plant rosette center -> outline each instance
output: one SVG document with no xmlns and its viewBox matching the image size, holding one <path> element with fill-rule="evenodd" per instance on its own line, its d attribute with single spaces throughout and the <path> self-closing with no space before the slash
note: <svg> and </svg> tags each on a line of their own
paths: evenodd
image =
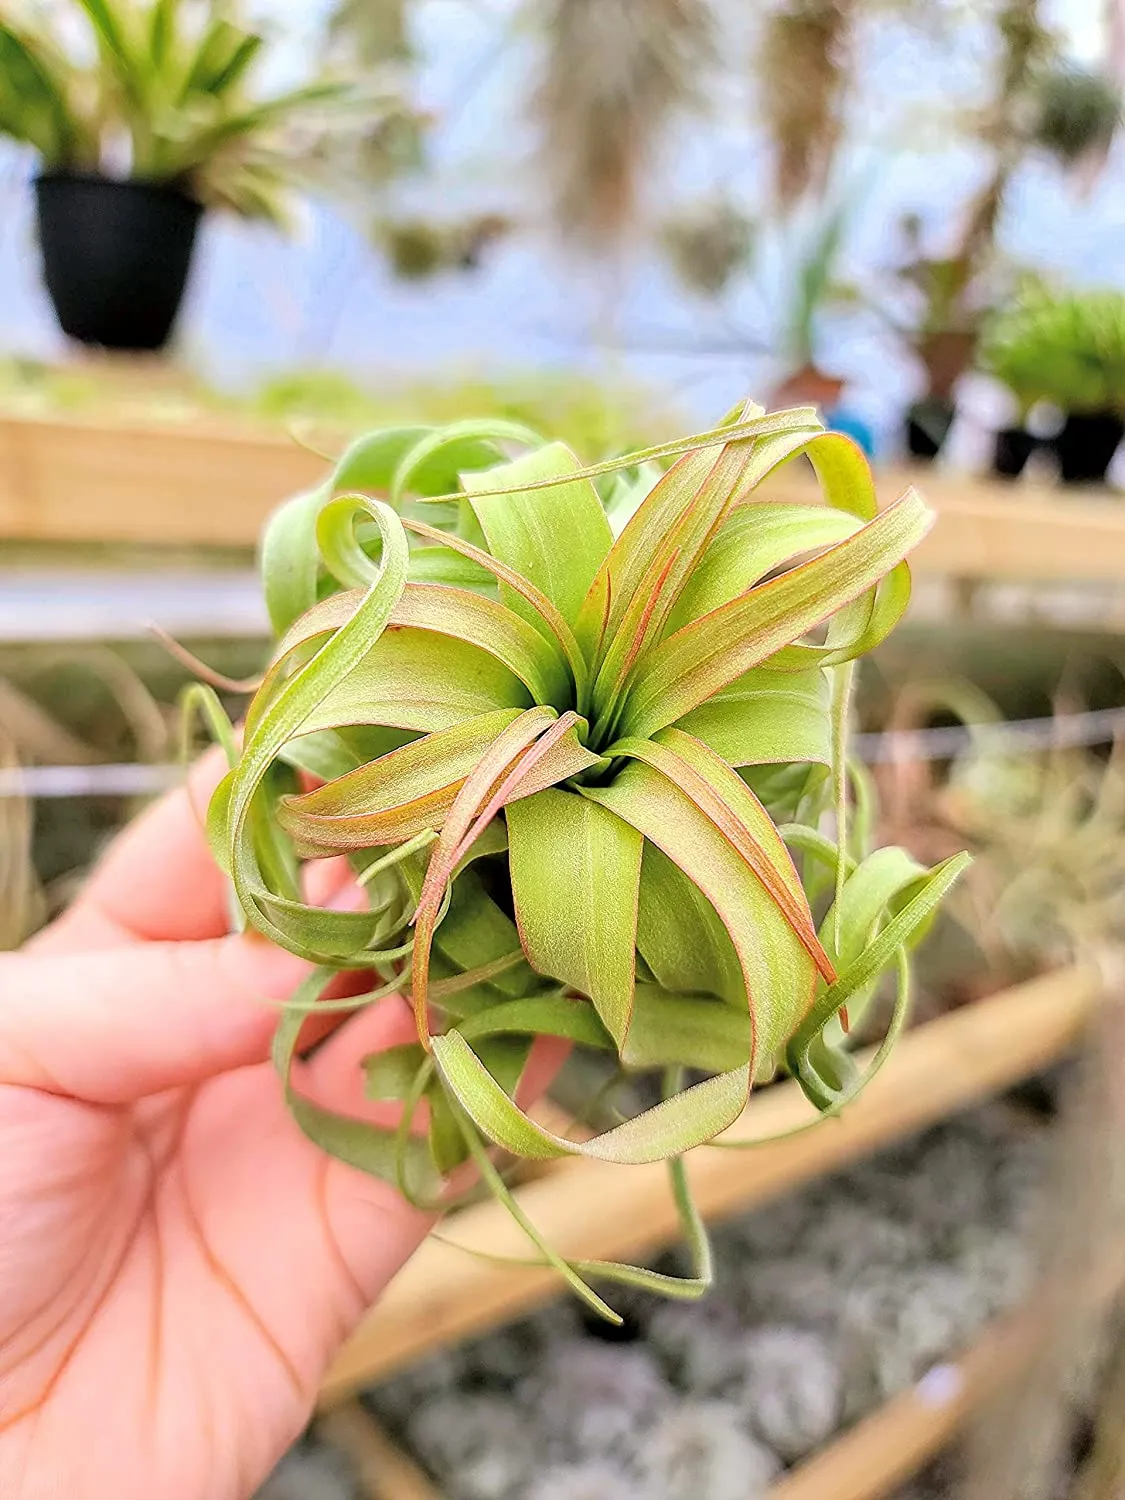
<svg viewBox="0 0 1125 1500">
<path fill-rule="evenodd" d="M 598 1266 L 593 1274 L 696 1296 L 710 1277 L 705 1237 L 689 1198 L 681 1156 L 729 1130 L 756 1085 L 788 1071 L 822 1114 L 844 1108 L 886 1056 L 907 1012 L 909 947 L 922 932 L 965 857 L 926 871 L 901 850 L 864 848 L 866 783 L 845 755 L 851 664 L 887 637 L 910 598 L 906 559 L 933 519 L 913 490 L 880 511 L 866 460 L 851 439 L 824 430 L 809 407 L 768 414 L 749 403 L 709 432 L 586 467 L 568 448 L 508 422 L 381 430 L 355 442 L 320 489 L 287 502 L 267 526 L 260 558 L 277 648 L 248 708 L 240 751 L 209 688 L 194 695 L 228 748 L 231 768 L 209 808 L 209 835 L 249 925 L 317 966 L 278 1024 L 274 1056 L 300 1127 L 334 1155 L 395 1182 L 414 1202 L 440 1202 L 449 1175 L 471 1157 L 486 1185 L 515 1212 L 540 1252 L 591 1303 L 611 1316 L 581 1265 L 560 1259 L 521 1214 L 490 1146 L 527 1160 L 579 1155 L 625 1164 L 665 1160 L 697 1266 L 682 1282 L 632 1267 Z M 313 1010 L 371 1005 L 396 992 L 412 1001 L 418 1040 L 365 1061 L 367 1093 L 402 1102 L 402 1125 L 386 1130 L 325 1111 L 301 1095 L 291 1075 L 303 1024 Z M 580 1142 L 541 1127 L 516 1100 L 529 1056 L 537 1037 L 560 1038 L 621 1072 L 654 1074 L 661 1101 Z M 362 910 L 321 910 L 302 897 L 301 862 L 344 854 L 367 898 Z M 846 1034 L 888 970 L 897 984 L 893 1023 L 866 1075 L 849 1056 Z M 772 500 L 761 488 L 778 468 L 803 456 L 821 481 L 821 505 Z M 342 1002 L 323 997 L 340 970 L 369 971 L 371 990 Z M 409 1128 L 422 1100 L 430 1106 L 424 1137 Z"/>
</svg>

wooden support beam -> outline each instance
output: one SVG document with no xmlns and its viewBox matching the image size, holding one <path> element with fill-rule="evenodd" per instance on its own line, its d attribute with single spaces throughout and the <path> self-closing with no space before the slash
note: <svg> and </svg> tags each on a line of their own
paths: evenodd
<svg viewBox="0 0 1125 1500">
<path fill-rule="evenodd" d="M 937 1019 L 907 1034 L 870 1088 L 840 1118 L 741 1153 L 702 1146 L 688 1156 L 688 1168 L 700 1211 L 711 1221 L 752 1207 L 992 1094 L 1048 1064 L 1071 1044 L 1101 995 L 1102 982 L 1095 968 L 1076 967 L 1041 978 Z M 433 1239 L 406 1266 L 339 1355 L 322 1386 L 321 1403 L 328 1406 L 423 1355 L 514 1319 L 558 1293 L 560 1284 L 551 1268 L 507 1265 L 481 1259 Z M 519 1189 L 522 1206 L 558 1251 L 571 1258 L 616 1259 L 647 1255 L 677 1238 L 678 1225 L 663 1165 L 620 1167 L 589 1160 L 571 1160 Z M 496 1256 L 527 1258 L 529 1248 L 521 1232 L 503 1209 L 490 1201 L 463 1211 L 444 1227 L 456 1242 Z M 795 1084 L 783 1083 L 757 1094 L 729 1138 L 768 1137 L 792 1130 L 814 1117 Z"/>
<path fill-rule="evenodd" d="M 352 1464 L 363 1495 L 369 1500 L 441 1500 L 439 1493 L 419 1465 L 395 1443 L 372 1414 L 355 1400 L 337 1407 L 318 1420 L 318 1436 L 345 1454 Z"/>
<path fill-rule="evenodd" d="M 328 466 L 284 432 L 219 418 L 201 418 L 177 425 L 58 417 L 0 417 L 0 538 L 33 542 L 112 542 L 163 546 L 252 547 L 268 513 L 285 498 L 320 481 Z M 971 579 L 1125 581 L 1125 499 L 1103 491 L 1092 497 L 1029 484 L 1012 485 L 932 468 L 918 470 L 882 469 L 876 475 L 879 494 L 887 502 L 915 482 L 942 518 L 915 556 L 920 572 Z M 788 464 L 766 483 L 764 496 L 814 501 L 819 491 L 808 465 Z"/>
</svg>

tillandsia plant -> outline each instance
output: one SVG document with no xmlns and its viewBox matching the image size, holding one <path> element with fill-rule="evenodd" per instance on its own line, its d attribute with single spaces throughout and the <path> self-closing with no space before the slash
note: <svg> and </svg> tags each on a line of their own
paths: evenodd
<svg viewBox="0 0 1125 1500">
<path fill-rule="evenodd" d="M 416 1203 L 448 1203 L 450 1175 L 470 1158 L 547 1258 L 594 1307 L 614 1315 L 585 1279 L 611 1277 L 695 1296 L 709 1280 L 706 1239 L 692 1208 L 681 1157 L 735 1123 L 753 1086 L 788 1070 L 823 1114 L 841 1109 L 864 1083 L 842 1034 L 885 969 L 898 970 L 895 1034 L 907 1003 L 905 952 L 963 866 L 956 858 L 929 872 L 897 849 L 856 857 L 859 817 L 848 834 L 844 729 L 850 662 L 887 636 L 910 593 L 905 558 L 931 520 L 913 491 L 879 513 L 867 463 L 850 440 L 823 430 L 810 407 L 767 414 L 750 403 L 704 434 L 584 468 L 568 448 L 508 422 L 382 430 L 353 444 L 323 488 L 288 502 L 267 526 L 262 551 L 265 594 L 279 642 L 246 716 L 241 752 L 216 714 L 233 763 L 209 807 L 209 834 L 249 925 L 317 966 L 279 1021 L 274 1057 L 297 1123 L 328 1152 L 393 1181 Z M 582 1156 L 623 1164 L 667 1160 L 697 1266 L 682 1282 L 638 1268 L 568 1262 L 543 1243 L 507 1189 L 503 1158 Z M 418 1040 L 367 1060 L 367 1093 L 402 1102 L 401 1124 L 392 1131 L 330 1113 L 303 1097 L 292 1080 L 294 1052 L 310 1012 L 370 1004 L 399 991 L 412 1001 Z M 601 1052 L 660 1079 L 662 1102 L 586 1141 L 545 1130 L 515 1100 L 533 1042 L 546 1035 Z M 345 854 L 368 900 L 360 911 L 320 910 L 301 897 L 300 861 Z M 804 453 L 820 477 L 826 505 L 761 504 L 757 488 L 774 469 Z M 378 983 L 358 999 L 322 998 L 341 970 L 373 970 Z M 425 1100 L 427 1133 L 411 1128 Z"/>
</svg>

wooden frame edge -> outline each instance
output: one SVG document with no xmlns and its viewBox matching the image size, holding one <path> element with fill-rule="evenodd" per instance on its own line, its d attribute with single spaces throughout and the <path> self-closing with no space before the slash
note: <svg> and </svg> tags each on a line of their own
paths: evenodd
<svg viewBox="0 0 1125 1500">
<path fill-rule="evenodd" d="M 736 1153 L 703 1147 L 689 1154 L 688 1168 L 701 1212 L 711 1221 L 757 1205 L 1001 1090 L 1052 1061 L 1070 1045 L 1091 1014 L 1104 986 L 1094 966 L 1079 966 L 1047 975 L 942 1017 L 906 1034 L 881 1074 L 843 1116 L 816 1129 Z M 473 1256 L 448 1243 L 430 1239 L 401 1272 L 340 1353 L 323 1382 L 319 1403 L 325 1409 L 405 1364 L 522 1315 L 558 1293 L 560 1284 L 550 1267 L 504 1265 Z M 626 1168 L 580 1159 L 519 1188 L 520 1203 L 559 1252 L 574 1258 L 616 1259 L 646 1255 L 676 1238 L 678 1224 L 662 1164 Z M 490 1202 L 465 1210 L 447 1226 L 458 1243 L 497 1257 L 527 1258 L 522 1234 L 503 1209 Z M 733 1134 L 771 1137 L 809 1120 L 810 1108 L 794 1086 L 785 1082 L 755 1097 Z"/>
</svg>

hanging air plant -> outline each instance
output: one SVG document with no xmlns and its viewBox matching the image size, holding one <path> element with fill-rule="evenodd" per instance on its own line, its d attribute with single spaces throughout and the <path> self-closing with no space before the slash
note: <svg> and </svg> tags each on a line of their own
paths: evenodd
<svg viewBox="0 0 1125 1500">
<path fill-rule="evenodd" d="M 392 270 L 397 277 L 406 281 L 425 280 L 445 269 L 447 262 L 446 236 L 442 228 L 426 220 L 412 219 L 376 224 L 374 232 L 377 240 L 381 242 Z"/>
<path fill-rule="evenodd" d="M 808 407 L 767 416 L 751 404 L 712 432 L 591 467 L 523 427 L 501 422 L 380 431 L 352 446 L 322 490 L 292 500 L 269 524 L 262 551 L 266 601 L 280 639 L 247 714 L 242 749 L 210 805 L 209 832 L 250 926 L 318 966 L 280 1021 L 274 1055 L 295 1120 L 326 1151 L 395 1182 L 416 1203 L 447 1203 L 448 1175 L 471 1157 L 488 1187 L 510 1205 L 544 1256 L 591 1305 L 613 1318 L 588 1275 L 697 1296 L 710 1277 L 705 1236 L 692 1208 L 681 1154 L 731 1126 L 753 1087 L 788 1069 L 820 1111 L 838 1111 L 866 1081 L 842 1045 L 842 1027 L 862 1009 L 884 969 L 898 972 L 895 1034 L 906 1006 L 905 952 L 965 863 L 958 857 L 928 872 L 896 849 L 862 857 L 846 827 L 844 724 L 850 663 L 885 637 L 907 606 L 906 557 L 932 519 L 913 491 L 879 512 L 867 464 L 850 440 L 824 432 Z M 542 1241 L 513 1204 L 490 1147 L 532 1159 L 582 1155 L 618 1164 L 666 1160 L 697 1265 L 686 1282 L 630 1267 L 570 1264 Z M 412 1000 L 417 1041 L 366 1061 L 367 1093 L 404 1104 L 397 1131 L 331 1114 L 302 1096 L 293 1077 L 296 1045 L 311 1013 L 376 1003 L 397 990 Z M 538 1037 L 559 1037 L 661 1081 L 664 1102 L 581 1143 L 546 1131 L 515 1100 L 531 1047 Z M 361 910 L 320 910 L 302 898 L 298 862 L 343 853 L 367 899 Z M 821 506 L 759 503 L 758 485 L 797 454 L 809 457 L 825 490 Z M 348 1001 L 320 999 L 339 970 L 373 971 L 371 991 Z M 629 495 L 613 484 L 613 524 L 598 487 L 626 472 L 640 477 Z M 409 1133 L 420 1101 L 429 1103 L 427 1135 Z"/>
<path fill-rule="evenodd" d="M 391 61 L 407 61 L 413 58 L 414 52 L 409 33 L 405 0 L 337 0 L 328 15 L 327 32 L 329 45 L 347 53 L 367 67 L 375 67 Z"/>
<path fill-rule="evenodd" d="M 851 21 L 852 0 L 786 0 L 767 20 L 757 66 L 764 114 L 775 152 L 775 190 L 780 205 L 790 208 L 808 189 L 825 185 L 841 133 L 846 90 Z"/>
<path fill-rule="evenodd" d="M 662 236 L 663 248 L 678 278 L 690 289 L 708 297 L 719 297 L 738 272 L 746 267 L 754 247 L 754 223 L 728 200 L 720 200 L 666 222 Z"/>
<path fill-rule="evenodd" d="M 1067 168 L 1085 161 L 1104 159 L 1122 118 L 1122 98 L 1120 90 L 1109 77 L 1090 70 L 1069 66 L 1053 70 L 1042 79 L 1037 93 L 1033 137 L 1036 143 L 1052 153 Z"/>
<path fill-rule="evenodd" d="M 714 59 L 713 18 L 709 0 L 644 0 L 644 4 L 606 4 L 604 0 L 549 0 L 546 13 L 546 66 L 532 105 L 541 140 L 540 168 L 551 202 L 551 215 L 559 231 L 570 240 L 594 249 L 610 247 L 621 241 L 637 218 L 644 176 L 651 171 L 664 135 L 676 115 L 701 103 L 703 82 Z"/>
<path fill-rule="evenodd" d="M 500 213 L 482 213 L 471 216 L 460 222 L 438 224 L 420 218 L 379 222 L 373 226 L 374 237 L 382 246 L 395 275 L 404 280 L 424 280 L 451 269 L 476 270 L 491 246 L 511 232 L 512 222 Z"/>
</svg>

